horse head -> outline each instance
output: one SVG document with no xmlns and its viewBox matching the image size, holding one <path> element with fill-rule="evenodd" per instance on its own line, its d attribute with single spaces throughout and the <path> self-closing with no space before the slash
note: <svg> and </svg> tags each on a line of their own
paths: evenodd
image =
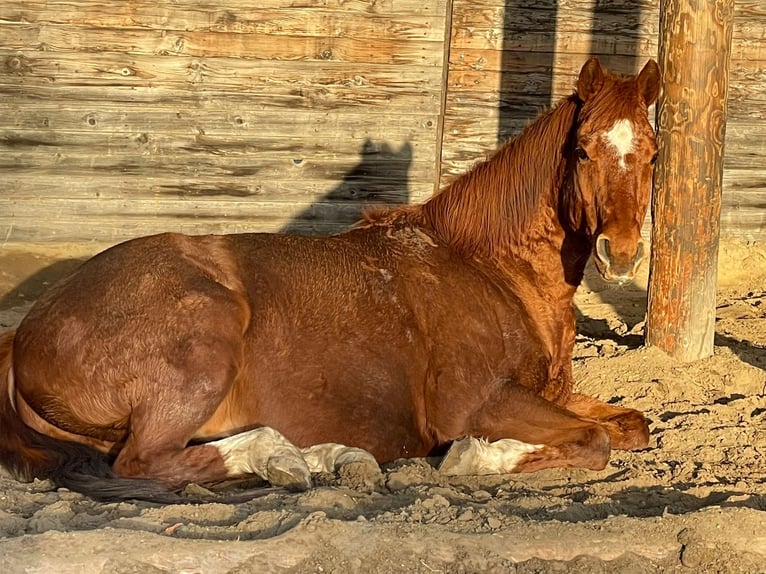
<svg viewBox="0 0 766 574">
<path fill-rule="evenodd" d="M 660 73 L 657 63 L 651 59 L 637 76 L 624 77 L 605 72 L 596 58 L 590 58 L 582 68 L 577 83 L 577 96 L 581 103 L 574 143 L 571 147 L 574 191 L 578 206 L 575 218 L 579 228 L 589 237 L 597 269 L 606 280 L 623 283 L 632 279 L 646 252 L 641 232 L 650 196 L 653 167 L 657 156 L 656 134 L 648 119 L 647 108 L 657 100 L 660 87 Z"/>
</svg>

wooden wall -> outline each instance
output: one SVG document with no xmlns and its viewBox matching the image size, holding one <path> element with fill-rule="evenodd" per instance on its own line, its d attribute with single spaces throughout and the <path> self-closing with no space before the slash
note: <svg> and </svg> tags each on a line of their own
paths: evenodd
<svg viewBox="0 0 766 574">
<path fill-rule="evenodd" d="M 571 92 L 579 67 L 592 53 L 617 72 L 635 72 L 657 52 L 659 0 L 218 0 L 101 2 L 96 0 L 3 0 L 0 18 L 0 238 L 4 243 L 111 242 L 166 229 L 195 233 L 271 230 L 323 233 L 338 230 L 355 220 L 364 204 L 420 201 L 519 129 L 545 107 Z M 766 71 L 766 2 L 737 0 L 732 60 L 722 232 L 751 239 L 766 239 Z"/>
<path fill-rule="evenodd" d="M 92 0 L 4 0 L 0 9 L 0 219 L 0 238 L 8 242 L 93 241 L 109 243 L 165 229 L 197 233 L 251 230 L 333 231 L 357 220 L 362 204 L 420 200 L 435 188 L 447 0 L 207 0 L 104 2 Z"/>
</svg>

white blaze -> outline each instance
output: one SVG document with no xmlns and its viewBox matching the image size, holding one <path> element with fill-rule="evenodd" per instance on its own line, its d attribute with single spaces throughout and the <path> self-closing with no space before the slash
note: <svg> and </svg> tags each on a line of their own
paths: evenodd
<svg viewBox="0 0 766 574">
<path fill-rule="evenodd" d="M 608 132 L 604 133 L 602 137 L 608 142 L 617 153 L 619 160 L 619 167 L 624 170 L 628 168 L 625 161 L 625 156 L 633 151 L 633 145 L 634 135 L 631 122 L 627 119 L 621 119 L 616 122 Z"/>
</svg>

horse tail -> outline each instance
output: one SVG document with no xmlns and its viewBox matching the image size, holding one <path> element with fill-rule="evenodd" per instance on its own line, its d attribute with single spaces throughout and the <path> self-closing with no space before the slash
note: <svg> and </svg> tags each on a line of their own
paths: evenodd
<svg viewBox="0 0 766 574">
<path fill-rule="evenodd" d="M 25 425 L 16 411 L 14 401 L 13 375 L 11 363 L 15 331 L 9 331 L 0 336 L 0 435 L 3 439 L 0 443 L 0 463 L 15 477 L 22 480 L 29 480 L 35 477 L 49 478 L 61 462 L 61 458 L 57 451 L 47 448 L 47 438 Z"/>
<path fill-rule="evenodd" d="M 141 500 L 166 504 L 210 502 L 241 502 L 279 490 L 271 488 L 258 488 L 238 493 L 232 496 L 183 495 L 159 482 L 150 479 L 118 477 L 111 468 L 111 462 L 108 456 L 87 445 L 49 437 L 27 426 L 19 416 L 15 407 L 12 364 L 12 355 L 15 330 L 0 335 L 0 464 L 18 480 L 50 479 L 58 486 L 79 492 L 96 500 L 108 501 L 123 500 Z"/>
</svg>

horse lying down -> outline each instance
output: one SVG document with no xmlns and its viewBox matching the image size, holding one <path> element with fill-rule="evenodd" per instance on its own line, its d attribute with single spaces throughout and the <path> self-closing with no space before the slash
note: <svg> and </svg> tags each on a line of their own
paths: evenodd
<svg viewBox="0 0 766 574">
<path fill-rule="evenodd" d="M 650 60 L 637 76 L 615 76 L 591 58 L 582 67 L 574 92 L 483 161 L 422 204 L 372 212 L 352 230 L 335 236 L 318 238 L 273 234 L 206 235 L 162 234 L 128 241 L 100 253 L 42 295 L 15 331 L 0 337 L 0 376 L 7 386 L 0 396 L 0 463 L 21 478 L 50 477 L 57 483 L 99 498 L 151 497 L 193 482 L 203 484 L 254 473 L 278 484 L 309 486 L 309 472 L 354 459 L 385 461 L 442 453 L 455 443 L 442 464 L 443 472 L 529 472 L 551 467 L 604 468 L 612 449 L 640 449 L 648 444 L 648 427 L 643 414 L 573 392 L 571 361 L 575 332 L 574 295 L 591 254 L 604 279 L 621 283 L 632 279 L 644 255 L 640 231 L 647 207 L 657 146 L 647 110 L 657 97 L 661 80 L 657 64 Z"/>
</svg>

